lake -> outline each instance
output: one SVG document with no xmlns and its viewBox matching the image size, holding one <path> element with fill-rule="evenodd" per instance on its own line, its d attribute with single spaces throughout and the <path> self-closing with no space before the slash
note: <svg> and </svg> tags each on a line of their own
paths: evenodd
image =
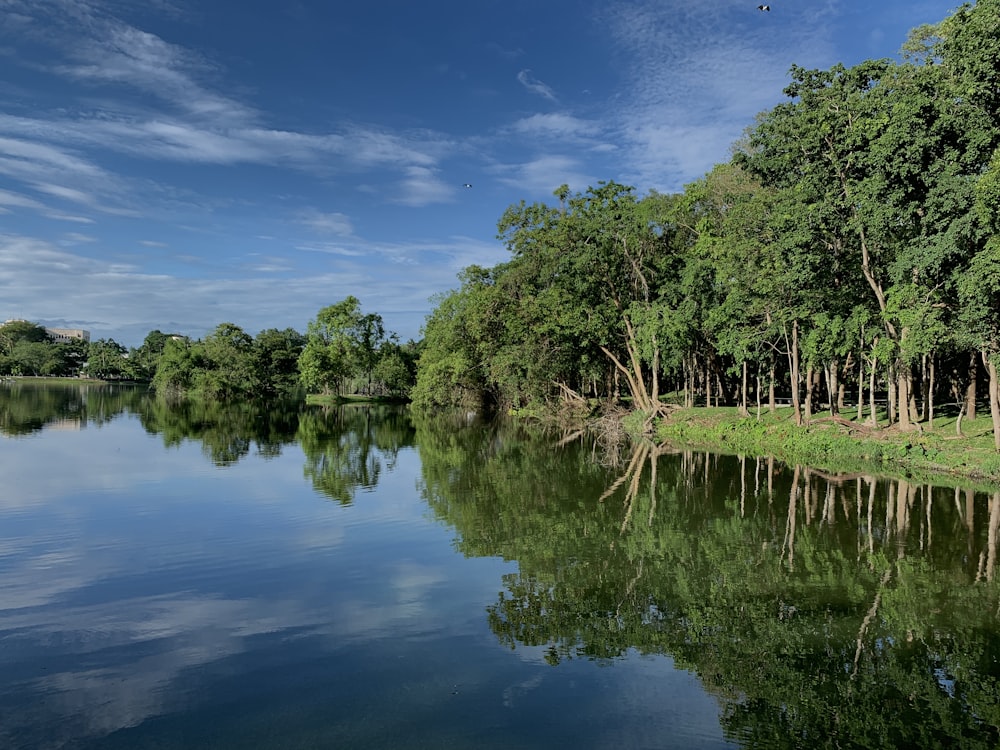
<svg viewBox="0 0 1000 750">
<path fill-rule="evenodd" d="M 595 439 L 472 420 L 412 418 L 404 409 L 357 406 L 339 408 L 167 405 L 134 386 L 0 384 L 0 748 L 601 748 L 996 747 L 1000 742 L 1000 591 L 997 579 L 1000 494 L 863 475 L 839 475 L 764 459 L 709 454 L 675 447 L 605 445 Z"/>
</svg>

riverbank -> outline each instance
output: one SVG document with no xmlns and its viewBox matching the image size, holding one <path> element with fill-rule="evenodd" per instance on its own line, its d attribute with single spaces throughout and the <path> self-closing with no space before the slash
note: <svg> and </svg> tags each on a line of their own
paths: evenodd
<svg viewBox="0 0 1000 750">
<path fill-rule="evenodd" d="M 382 404 L 399 405 L 407 403 L 406 399 L 396 397 L 382 396 L 368 396 L 356 394 L 348 395 L 322 394 L 308 394 L 305 399 L 307 404 L 317 406 L 329 407 L 350 404 Z"/>
<path fill-rule="evenodd" d="M 1000 455 L 994 450 L 991 420 L 984 416 L 962 422 L 963 437 L 956 435 L 956 416 L 935 417 L 933 428 L 923 423 L 919 431 L 902 432 L 895 428 L 874 429 L 844 415 L 834 420 L 827 414 L 816 415 L 808 426 L 796 426 L 790 408 L 746 417 L 741 416 L 736 408 L 719 407 L 713 408 L 696 407 L 676 410 L 657 422 L 654 435 L 657 442 L 680 443 L 721 452 L 774 456 L 788 463 L 804 463 L 824 469 L 854 471 L 865 470 L 912 476 L 936 477 L 949 476 L 1000 487 Z"/>
</svg>

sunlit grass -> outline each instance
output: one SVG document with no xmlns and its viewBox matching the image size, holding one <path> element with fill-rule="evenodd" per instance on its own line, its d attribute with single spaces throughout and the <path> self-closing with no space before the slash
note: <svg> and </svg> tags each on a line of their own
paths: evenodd
<svg viewBox="0 0 1000 750">
<path fill-rule="evenodd" d="M 827 411 L 814 413 L 808 425 L 796 426 L 792 408 L 782 406 L 770 413 L 765 406 L 758 415 L 756 407 L 751 408 L 748 416 L 743 416 L 736 407 L 696 407 L 677 409 L 657 425 L 656 436 L 661 441 L 690 443 L 732 452 L 774 455 L 785 460 L 841 468 L 875 467 L 883 471 L 928 474 L 943 474 L 1000 485 L 1000 455 L 994 449 L 991 418 L 980 413 L 975 420 L 962 419 L 960 436 L 957 430 L 958 417 L 955 409 L 944 409 L 935 415 L 933 423 L 925 420 L 906 431 L 889 426 L 886 413 L 878 413 L 880 428 L 867 424 L 867 409 L 858 421 L 857 409 L 844 409 L 835 420 Z"/>
</svg>

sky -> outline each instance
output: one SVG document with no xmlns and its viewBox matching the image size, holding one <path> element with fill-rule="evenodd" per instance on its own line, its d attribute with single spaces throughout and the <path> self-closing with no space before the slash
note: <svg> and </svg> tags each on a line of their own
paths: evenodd
<svg viewBox="0 0 1000 750">
<path fill-rule="evenodd" d="M 469 265 L 492 266 L 510 257 L 496 235 L 497 220 L 512 203 L 556 200 L 552 193 L 564 183 L 575 193 L 612 179 L 638 191 L 677 192 L 721 162 L 757 114 L 783 101 L 791 65 L 819 68 L 896 55 L 912 28 L 945 19 L 959 4 L 953 0 L 773 0 L 765 13 L 755 0 L 380 0 L 0 0 L 0 320 L 25 319 L 51 327 L 77 328 L 136 347 L 152 329 L 200 337 L 227 321 L 254 335 L 267 328 L 304 330 L 320 309 L 354 295 L 365 313 L 377 313 L 402 342 L 418 338 L 435 296 L 458 287 L 458 274 Z"/>
</svg>

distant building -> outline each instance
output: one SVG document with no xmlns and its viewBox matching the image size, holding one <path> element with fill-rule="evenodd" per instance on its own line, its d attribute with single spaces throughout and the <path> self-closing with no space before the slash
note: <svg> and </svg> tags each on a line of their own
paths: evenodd
<svg viewBox="0 0 1000 750">
<path fill-rule="evenodd" d="M 46 331 L 53 340 L 57 343 L 72 343 L 75 341 L 90 342 L 90 332 L 82 329 L 73 329 L 51 328 L 46 327 Z"/>
</svg>

